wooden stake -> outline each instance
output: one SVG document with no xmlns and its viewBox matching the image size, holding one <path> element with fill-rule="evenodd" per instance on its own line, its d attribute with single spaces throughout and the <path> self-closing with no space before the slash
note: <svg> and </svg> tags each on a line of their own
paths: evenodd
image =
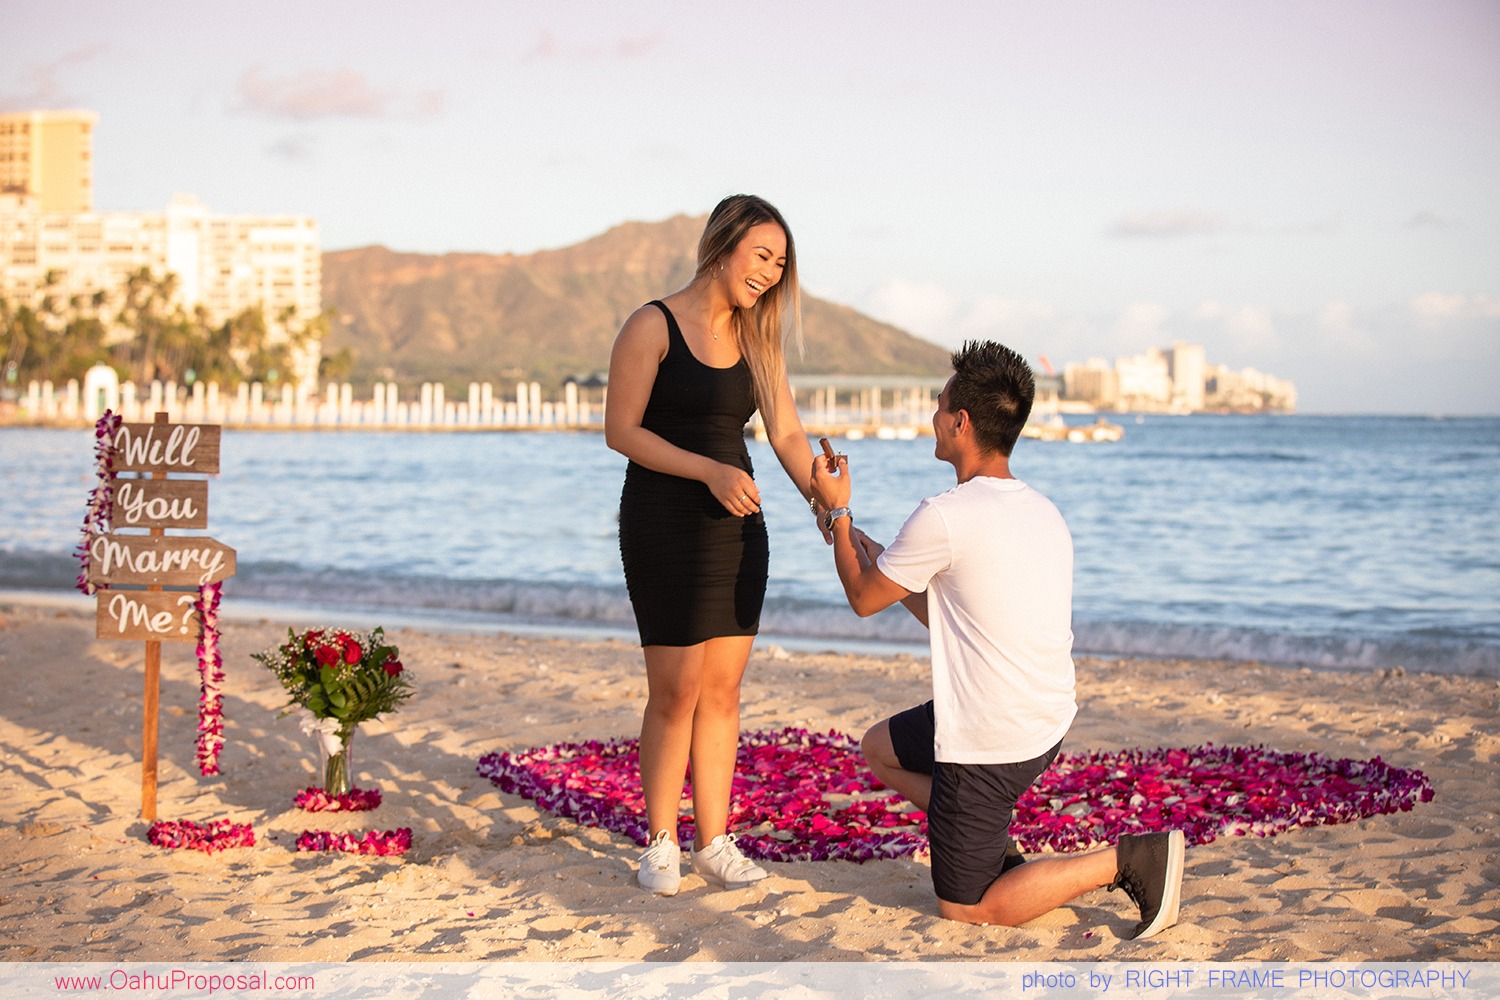
<svg viewBox="0 0 1500 1000">
<path fill-rule="evenodd" d="M 142 818 L 148 821 L 156 820 L 158 743 L 159 685 L 162 643 L 148 640 L 145 644 L 145 681 L 142 765 Z"/>
<path fill-rule="evenodd" d="M 142 818 L 148 821 L 156 820 L 158 769 L 158 738 L 161 648 L 160 641 L 146 641 L 145 646 L 145 665 L 143 711 L 142 794 Z M 157 412 L 154 419 L 157 424 L 166 424 L 170 418 L 167 412 Z M 150 535 L 156 537 L 165 536 L 164 528 L 151 528 Z M 147 592 L 162 592 L 162 585 L 148 585 Z M 165 478 L 165 474 L 147 473 L 148 478 Z"/>
</svg>

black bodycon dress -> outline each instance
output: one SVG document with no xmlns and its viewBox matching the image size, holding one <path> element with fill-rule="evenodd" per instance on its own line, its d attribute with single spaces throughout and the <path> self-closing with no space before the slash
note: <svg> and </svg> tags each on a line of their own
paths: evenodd
<svg viewBox="0 0 1500 1000">
<path fill-rule="evenodd" d="M 642 645 L 690 646 L 717 636 L 756 635 L 767 581 L 768 541 L 762 513 L 740 518 L 725 509 L 702 482 L 659 473 L 632 462 L 627 467 L 620 507 L 620 546 L 627 587 L 634 610 Z M 674 317 L 662 302 L 651 302 L 665 313 L 670 345 L 657 373 L 641 425 L 678 447 L 754 472 L 744 441 L 744 427 L 755 408 L 752 379 L 744 358 L 731 368 L 714 368 L 701 363 L 689 349 Z"/>
</svg>

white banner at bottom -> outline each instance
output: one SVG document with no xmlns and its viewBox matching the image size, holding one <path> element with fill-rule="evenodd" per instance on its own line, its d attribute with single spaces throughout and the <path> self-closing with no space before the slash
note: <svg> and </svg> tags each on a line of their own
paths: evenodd
<svg viewBox="0 0 1500 1000">
<path fill-rule="evenodd" d="M 678 1000 L 682 998 L 764 998 L 770 1000 L 844 1000 L 849 997 L 910 998 L 999 996 L 1056 1000 L 1212 998 L 1254 1000 L 1409 998 L 1487 1000 L 1500 995 L 1500 963 L 1181 963 L 1151 962 L 1070 963 L 1001 962 L 735 963 L 469 963 L 396 961 L 347 963 L 0 963 L 0 995 L 7 998 L 76 997 L 290 998 L 580 998 L 584 1000 Z"/>
</svg>

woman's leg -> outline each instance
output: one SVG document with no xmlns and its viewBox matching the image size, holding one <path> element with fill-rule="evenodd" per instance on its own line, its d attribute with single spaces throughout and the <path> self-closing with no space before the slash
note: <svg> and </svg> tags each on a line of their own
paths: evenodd
<svg viewBox="0 0 1500 1000">
<path fill-rule="evenodd" d="M 648 823 L 648 841 L 660 830 L 667 830 L 672 841 L 678 840 L 678 820 L 682 790 L 690 755 L 704 663 L 705 644 L 687 647 L 647 646 L 643 649 L 647 668 L 648 698 L 643 717 L 639 747 L 639 763 Z"/>
<path fill-rule="evenodd" d="M 753 635 L 712 638 L 704 644 L 699 677 L 699 691 L 691 732 L 692 787 L 696 830 L 694 850 L 704 848 L 715 838 L 727 832 L 732 782 L 738 749 L 740 714 L 740 687 L 754 641 Z"/>
</svg>

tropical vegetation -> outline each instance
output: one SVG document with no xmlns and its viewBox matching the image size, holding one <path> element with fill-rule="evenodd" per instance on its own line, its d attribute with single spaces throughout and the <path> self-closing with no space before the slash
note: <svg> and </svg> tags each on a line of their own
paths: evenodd
<svg viewBox="0 0 1500 1000">
<path fill-rule="evenodd" d="M 17 303 L 0 296 L 0 367 L 7 383 L 23 385 L 32 380 L 60 383 L 81 378 L 92 367 L 101 363 L 114 368 L 121 378 L 142 383 L 158 380 L 188 384 L 200 380 L 231 387 L 247 381 L 274 384 L 290 371 L 294 353 L 312 340 L 321 340 L 328 323 L 325 315 L 304 320 L 287 309 L 274 318 L 286 337 L 273 337 L 264 311 L 252 307 L 216 324 L 202 306 L 186 310 L 178 300 L 176 274 L 157 274 L 144 267 L 131 273 L 117 292 L 65 297 L 59 290 L 59 275 L 52 271 L 31 303 Z"/>
</svg>

